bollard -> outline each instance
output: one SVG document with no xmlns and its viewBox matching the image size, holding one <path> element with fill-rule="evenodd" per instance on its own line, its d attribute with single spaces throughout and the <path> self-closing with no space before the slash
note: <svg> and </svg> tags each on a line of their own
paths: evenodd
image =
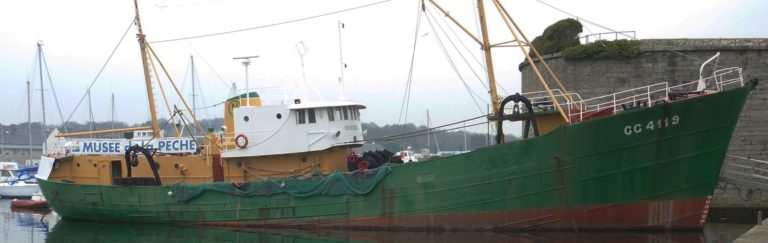
<svg viewBox="0 0 768 243">
<path fill-rule="evenodd" d="M 763 213 L 761 210 L 757 212 L 757 225 L 762 225 L 763 217 Z"/>
</svg>

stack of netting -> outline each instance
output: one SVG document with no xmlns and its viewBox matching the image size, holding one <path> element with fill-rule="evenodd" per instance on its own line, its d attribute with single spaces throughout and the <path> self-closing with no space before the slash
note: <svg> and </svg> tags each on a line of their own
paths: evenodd
<svg viewBox="0 0 768 243">
<path fill-rule="evenodd" d="M 379 167 L 387 163 L 391 163 L 394 154 L 386 149 L 382 151 L 370 151 L 363 153 L 361 157 L 356 154 L 348 156 L 347 160 L 348 170 L 350 171 L 370 169 L 374 169 Z"/>
<path fill-rule="evenodd" d="M 327 175 L 323 175 L 306 178 L 291 177 L 287 178 L 268 179 L 260 182 L 248 182 L 239 184 L 231 182 L 219 182 L 198 184 L 194 184 L 179 183 L 172 186 L 172 197 L 177 202 L 187 202 L 196 198 L 206 192 L 217 192 L 246 197 L 257 196 L 268 196 L 285 193 L 297 197 L 307 197 L 319 195 L 335 196 L 342 195 L 363 195 L 370 192 L 383 180 L 385 176 L 391 172 L 391 168 L 387 163 L 375 170 L 359 170 L 352 172 L 337 172 Z"/>
</svg>

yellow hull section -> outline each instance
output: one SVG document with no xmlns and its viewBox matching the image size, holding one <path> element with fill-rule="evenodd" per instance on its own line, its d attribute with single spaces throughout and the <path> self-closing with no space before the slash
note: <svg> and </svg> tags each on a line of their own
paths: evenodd
<svg viewBox="0 0 768 243">
<path fill-rule="evenodd" d="M 223 159 L 216 161 L 217 154 L 181 155 L 160 155 L 154 156 L 155 161 L 159 166 L 158 172 L 163 184 L 186 183 L 201 183 L 214 181 L 214 163 L 221 163 L 223 171 L 223 181 L 239 182 L 250 181 L 257 181 L 269 178 L 304 175 L 315 173 L 327 174 L 336 171 L 347 171 L 346 157 L 350 151 L 350 147 L 334 147 L 323 151 L 281 155 Z M 123 156 L 115 155 L 84 155 L 59 159 L 48 180 L 57 181 L 68 181 L 79 184 L 102 185 L 113 185 L 113 178 L 127 176 L 125 160 Z M 152 171 L 145 157 L 139 156 L 139 165 L 132 168 L 132 177 L 153 177 Z"/>
</svg>

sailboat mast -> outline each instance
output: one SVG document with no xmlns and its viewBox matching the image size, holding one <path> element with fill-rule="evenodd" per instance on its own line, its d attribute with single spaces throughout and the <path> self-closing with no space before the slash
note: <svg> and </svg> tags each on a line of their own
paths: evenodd
<svg viewBox="0 0 768 243">
<path fill-rule="evenodd" d="M 40 80 L 41 103 L 42 107 L 42 115 L 43 113 L 42 120 L 43 124 L 42 129 L 44 136 L 47 130 L 46 115 L 44 88 L 43 75 L 42 51 L 42 43 L 38 41 L 37 45 L 38 49 L 38 61 Z"/>
<path fill-rule="evenodd" d="M 192 55 L 190 55 L 191 66 L 191 70 L 192 90 L 192 108 L 193 112 L 196 112 L 197 107 L 196 106 L 196 82 L 197 82 L 195 78 L 195 68 L 194 59 Z M 191 128 L 193 132 L 192 134 L 196 134 L 196 129 L 193 125 Z"/>
<path fill-rule="evenodd" d="M 482 34 L 482 44 L 481 48 L 484 53 L 490 91 L 492 109 L 491 113 L 495 113 L 499 106 L 499 102 L 500 100 L 497 93 L 495 75 L 490 42 L 489 37 L 486 20 L 484 5 L 483 0 L 478 0 L 477 3 L 479 20 Z M 497 127 L 503 121 L 499 120 L 495 121 Z"/>
<path fill-rule="evenodd" d="M 31 109 L 31 94 L 32 94 L 30 81 L 27 81 L 27 96 L 28 106 L 27 104 L 28 112 L 28 161 L 26 164 L 28 167 L 32 161 L 32 140 Z"/>
<path fill-rule="evenodd" d="M 40 83 L 41 102 L 42 108 L 42 127 L 41 131 L 43 135 L 43 137 L 47 137 L 47 128 L 46 115 L 44 88 L 43 72 L 42 51 L 42 43 L 38 41 L 37 45 L 38 49 L 38 60 Z M 45 152 L 47 150 L 46 145 L 44 142 L 43 145 L 42 152 Z"/>
<path fill-rule="evenodd" d="M 142 62 L 145 79 L 146 87 L 151 118 L 151 125 L 153 132 L 153 137 L 159 137 L 160 133 L 158 124 L 155 104 L 153 91 L 148 62 L 147 44 L 143 32 L 141 24 L 138 5 L 137 0 L 134 0 L 135 9 L 136 13 L 136 23 L 138 30 L 137 38 L 140 45 L 141 54 L 142 58 Z"/>
</svg>

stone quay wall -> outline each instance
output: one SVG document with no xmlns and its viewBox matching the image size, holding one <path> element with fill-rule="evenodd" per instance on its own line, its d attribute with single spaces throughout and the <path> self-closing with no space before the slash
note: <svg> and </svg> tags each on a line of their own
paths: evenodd
<svg viewBox="0 0 768 243">
<path fill-rule="evenodd" d="M 768 39 L 649 39 L 641 41 L 641 53 L 639 57 L 625 60 L 566 60 L 558 53 L 548 55 L 543 57 L 569 91 L 579 93 L 582 98 L 586 99 L 661 82 L 668 82 L 673 85 L 698 79 L 700 66 L 718 52 L 722 53 L 716 63 L 719 68 L 734 67 L 742 67 L 745 82 L 756 77 L 760 83 L 755 91 L 749 97 L 736 128 L 721 175 L 721 179 L 712 201 L 712 207 L 738 207 L 753 208 L 768 207 L 768 147 Z M 522 92 L 539 91 L 543 89 L 528 63 L 524 62 L 519 65 L 522 76 Z M 551 87 L 555 88 L 555 82 L 545 71 L 540 62 L 536 63 Z M 705 78 L 708 69 L 711 75 L 713 61 L 705 69 Z"/>
</svg>

